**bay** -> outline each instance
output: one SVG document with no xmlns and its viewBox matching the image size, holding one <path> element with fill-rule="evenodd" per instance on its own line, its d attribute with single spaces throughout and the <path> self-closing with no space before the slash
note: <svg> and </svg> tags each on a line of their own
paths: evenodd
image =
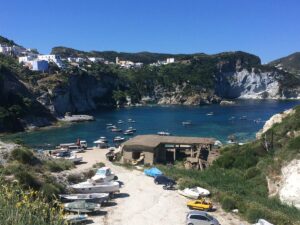
<svg viewBox="0 0 300 225">
<path fill-rule="evenodd" d="M 75 142 L 77 138 L 87 140 L 89 146 L 101 136 L 107 137 L 111 142 L 114 137 L 123 133 L 114 133 L 106 128 L 106 124 L 111 123 L 124 130 L 131 126 L 137 129 L 136 135 L 141 134 L 155 134 L 160 131 L 170 132 L 172 135 L 206 137 L 213 137 L 224 143 L 228 140 L 228 135 L 235 135 L 239 142 L 244 142 L 255 139 L 255 133 L 262 128 L 265 122 L 273 115 L 300 104 L 298 100 L 281 101 L 275 100 L 239 100 L 233 105 L 223 106 L 219 105 L 197 106 L 160 106 L 156 105 L 115 109 L 103 109 L 90 113 L 97 119 L 92 122 L 77 123 L 61 127 L 57 127 L 35 131 L 19 133 L 12 135 L 6 136 L 5 139 L 20 139 L 26 144 L 34 148 L 39 148 L 48 149 L 60 143 Z M 183 121 L 192 121 L 191 125 L 185 126 L 181 125 Z M 135 123 L 128 123 L 128 119 L 132 119 L 136 121 Z M 118 120 L 124 120 L 122 124 L 117 123 Z"/>
</svg>

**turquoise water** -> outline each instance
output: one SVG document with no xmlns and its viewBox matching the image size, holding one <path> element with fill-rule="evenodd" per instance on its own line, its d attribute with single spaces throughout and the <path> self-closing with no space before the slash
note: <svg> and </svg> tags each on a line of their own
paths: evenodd
<svg viewBox="0 0 300 225">
<path fill-rule="evenodd" d="M 255 133 L 263 126 L 265 121 L 275 114 L 284 110 L 291 108 L 300 103 L 300 101 L 246 100 L 248 101 L 238 101 L 236 105 L 228 106 L 213 105 L 207 106 L 154 106 L 136 107 L 119 109 L 103 110 L 91 113 L 97 121 L 74 124 L 65 127 L 44 129 L 39 131 L 19 133 L 8 137 L 9 138 L 17 138 L 21 139 L 28 145 L 35 148 L 49 148 L 60 143 L 72 142 L 79 138 L 87 140 L 90 147 L 93 141 L 97 140 L 101 136 L 106 136 L 110 141 L 120 133 L 113 133 L 106 129 L 106 124 L 111 122 L 124 130 L 131 126 L 137 129 L 137 134 L 154 134 L 160 131 L 167 131 L 174 135 L 208 137 L 213 137 L 225 142 L 229 135 L 235 135 L 240 142 L 244 142 L 255 138 Z M 192 125 L 188 126 L 183 126 L 182 121 L 192 120 Z M 129 118 L 133 119 L 137 123 L 126 123 Z M 123 124 L 117 124 L 117 120 L 124 120 Z M 211 112 L 214 112 L 210 117 L 206 114 Z"/>
</svg>

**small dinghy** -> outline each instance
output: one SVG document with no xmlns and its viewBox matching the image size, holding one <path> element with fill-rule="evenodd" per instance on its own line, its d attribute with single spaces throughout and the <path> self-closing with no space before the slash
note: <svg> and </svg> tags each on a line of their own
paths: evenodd
<svg viewBox="0 0 300 225">
<path fill-rule="evenodd" d="M 64 219 L 67 223 L 68 224 L 81 224 L 87 222 L 89 219 L 87 215 L 85 214 L 79 214 L 77 215 L 66 215 L 64 218 Z"/>
<path fill-rule="evenodd" d="M 188 198 L 195 199 L 199 199 L 197 198 L 207 196 L 211 193 L 209 191 L 203 188 L 199 187 L 194 187 L 196 188 L 186 188 L 183 190 L 178 190 L 178 193 Z"/>
<path fill-rule="evenodd" d="M 76 201 L 83 200 L 87 202 L 99 203 L 100 204 L 109 200 L 109 194 L 107 193 L 92 193 L 88 194 L 65 194 L 59 195 L 60 199 L 65 202 L 71 202 Z"/>
<path fill-rule="evenodd" d="M 82 201 L 78 201 L 67 203 L 64 204 L 64 208 L 66 211 L 82 213 L 90 213 L 96 211 L 100 209 L 101 205 L 99 204 L 92 203 L 81 200 Z"/>
</svg>

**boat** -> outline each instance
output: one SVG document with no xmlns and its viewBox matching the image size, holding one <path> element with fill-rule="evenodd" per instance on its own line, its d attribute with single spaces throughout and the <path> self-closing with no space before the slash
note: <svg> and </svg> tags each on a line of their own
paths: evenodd
<svg viewBox="0 0 300 225">
<path fill-rule="evenodd" d="M 128 123 L 135 123 L 136 121 L 132 119 L 128 119 Z"/>
<path fill-rule="evenodd" d="M 127 130 L 122 134 L 127 135 L 133 135 L 135 133 L 131 130 L 129 129 Z"/>
<path fill-rule="evenodd" d="M 153 177 L 155 177 L 163 174 L 158 168 L 154 167 L 153 167 L 149 169 L 145 169 L 144 171 L 145 175 Z"/>
<path fill-rule="evenodd" d="M 119 121 L 116 123 L 120 124 L 125 123 L 121 120 L 117 120 Z"/>
<path fill-rule="evenodd" d="M 63 159 L 71 161 L 74 163 L 78 163 L 82 161 L 83 159 L 83 157 L 77 157 L 76 152 L 62 151 L 60 152 L 59 152 L 53 155 L 52 157 L 58 159 Z"/>
<path fill-rule="evenodd" d="M 114 125 L 110 125 L 105 128 L 110 129 L 118 128 Z"/>
<path fill-rule="evenodd" d="M 87 202 L 92 202 L 102 204 L 100 203 L 107 202 L 109 199 L 109 194 L 107 193 L 92 193 L 88 194 L 65 194 L 59 195 L 60 199 L 65 202 L 71 202 L 80 200 L 84 200 Z"/>
<path fill-rule="evenodd" d="M 210 112 L 205 115 L 209 116 L 213 116 L 214 114 L 214 112 Z"/>
<path fill-rule="evenodd" d="M 96 173 L 91 179 L 95 181 L 99 181 L 103 182 L 106 181 L 110 181 L 114 180 L 116 176 L 115 175 L 111 170 L 109 167 L 103 167 L 99 168 L 96 172 Z"/>
<path fill-rule="evenodd" d="M 69 187 L 72 188 L 75 192 L 76 193 L 112 193 L 117 192 L 120 190 L 120 186 L 119 182 L 114 181 L 104 182 L 96 182 L 95 180 L 89 179 L 87 181 L 72 185 Z"/>
<path fill-rule="evenodd" d="M 96 146 L 96 148 L 101 148 L 99 149 L 106 148 L 108 147 L 108 143 L 105 142 L 101 139 L 99 139 L 93 142 Z"/>
<path fill-rule="evenodd" d="M 79 200 L 81 201 L 78 201 L 67 203 L 64 204 L 64 208 L 66 211 L 82 213 L 90 213 L 99 210 L 101 206 L 102 205 L 98 204 L 87 202 L 83 200 Z"/>
<path fill-rule="evenodd" d="M 129 127 L 128 130 L 130 130 L 134 132 L 136 132 L 138 130 L 132 127 Z"/>
<path fill-rule="evenodd" d="M 259 219 L 257 223 L 253 224 L 256 225 L 274 225 L 272 224 L 266 220 L 264 219 Z"/>
<path fill-rule="evenodd" d="M 172 133 L 161 131 L 156 133 L 159 135 L 162 136 L 170 136 L 171 134 Z"/>
<path fill-rule="evenodd" d="M 203 188 L 199 187 L 194 187 L 196 188 L 186 188 L 183 190 L 178 190 L 178 193 L 188 198 L 195 199 L 199 199 L 197 198 L 207 196 L 211 193 L 209 191 Z"/>
<path fill-rule="evenodd" d="M 64 220 L 68 223 L 66 224 L 81 224 L 86 222 L 89 221 L 88 215 L 84 214 L 79 214 L 77 215 L 68 215 L 64 216 Z"/>
<path fill-rule="evenodd" d="M 118 128 L 112 128 L 111 131 L 114 132 L 122 132 L 122 129 Z"/>
<path fill-rule="evenodd" d="M 106 137 L 102 136 L 98 139 L 105 143 L 109 142 L 108 141 Z"/>
<path fill-rule="evenodd" d="M 183 121 L 182 124 L 184 126 L 191 125 L 193 123 L 190 121 Z"/>
<path fill-rule="evenodd" d="M 111 123 L 106 124 L 107 128 L 109 126 L 113 126 L 113 124 Z"/>
<path fill-rule="evenodd" d="M 122 142 L 126 139 L 125 138 L 120 136 L 116 136 L 113 140 L 115 142 Z"/>
</svg>

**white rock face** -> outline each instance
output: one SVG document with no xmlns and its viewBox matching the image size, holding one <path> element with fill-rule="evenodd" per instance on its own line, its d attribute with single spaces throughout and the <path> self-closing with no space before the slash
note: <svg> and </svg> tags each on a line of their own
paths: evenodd
<svg viewBox="0 0 300 225">
<path fill-rule="evenodd" d="M 291 161 L 288 165 L 282 168 L 282 185 L 279 191 L 279 196 L 281 201 L 294 206 L 300 209 L 300 160 L 296 160 Z"/>
<path fill-rule="evenodd" d="M 256 138 L 259 139 L 263 133 L 264 133 L 270 129 L 273 125 L 277 123 L 281 123 L 283 119 L 290 115 L 294 114 L 295 112 L 295 110 L 294 109 L 290 109 L 288 110 L 287 110 L 282 113 L 276 114 L 272 116 L 269 120 L 267 120 L 262 129 L 256 134 Z"/>
<path fill-rule="evenodd" d="M 216 91 L 220 97 L 228 98 L 259 99 L 278 99 L 295 98 L 299 98 L 300 94 L 296 91 L 291 94 L 295 97 L 287 96 L 283 93 L 280 87 L 280 84 L 277 79 L 280 75 L 275 72 L 262 72 L 256 73 L 253 69 L 252 73 L 245 69 L 241 70 L 243 71 L 237 72 L 233 72 L 221 73 L 217 78 L 217 82 Z"/>
</svg>

